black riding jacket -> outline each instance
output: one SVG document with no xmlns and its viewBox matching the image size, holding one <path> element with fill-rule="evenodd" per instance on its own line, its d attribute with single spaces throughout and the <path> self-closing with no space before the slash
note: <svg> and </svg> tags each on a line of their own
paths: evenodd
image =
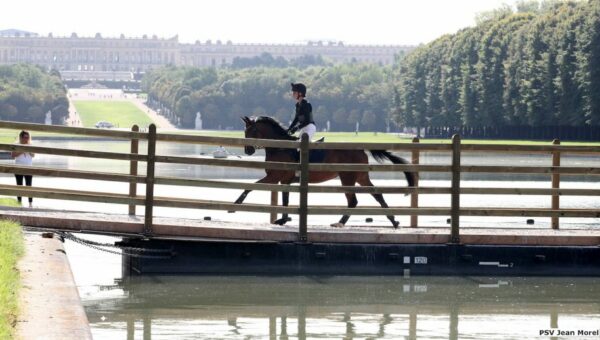
<svg viewBox="0 0 600 340">
<path fill-rule="evenodd" d="M 311 104 L 306 101 L 306 99 L 301 99 L 303 100 L 296 104 L 296 111 L 295 116 L 288 130 L 295 128 L 298 124 L 297 129 L 301 129 L 307 125 L 314 124 L 312 113 L 312 108 Z"/>
</svg>

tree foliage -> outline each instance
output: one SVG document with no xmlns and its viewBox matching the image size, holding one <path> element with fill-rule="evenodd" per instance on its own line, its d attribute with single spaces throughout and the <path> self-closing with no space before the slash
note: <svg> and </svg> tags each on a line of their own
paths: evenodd
<svg viewBox="0 0 600 340">
<path fill-rule="evenodd" d="M 528 125 L 532 126 L 553 125 L 600 125 L 600 1 L 552 1 L 519 1 L 516 12 L 507 6 L 479 15 L 476 27 L 464 29 L 452 35 L 444 36 L 416 50 L 404 59 L 396 69 L 395 83 L 394 117 L 399 123 L 414 126 L 493 126 Z"/>
<path fill-rule="evenodd" d="M 69 105 L 66 96 L 66 91 L 60 79 L 60 74 L 56 71 L 52 71 L 48 73 L 39 67 L 30 65 L 18 64 L 19 65 L 0 66 L 0 119 L 7 120 L 40 123 L 44 123 L 46 112 L 51 111 L 53 124 L 62 124 L 68 115 L 68 109 Z"/>
<path fill-rule="evenodd" d="M 275 117 L 285 124 L 291 121 L 295 112 L 294 101 L 291 97 L 290 82 L 302 82 L 308 85 L 308 97 L 313 105 L 314 117 L 318 127 L 324 129 L 328 120 L 333 131 L 354 130 L 357 121 L 366 129 L 375 130 L 384 130 L 391 111 L 393 88 L 393 83 L 389 77 L 391 68 L 377 65 L 363 64 L 347 64 L 347 65 L 299 67 L 205 68 L 177 67 L 165 67 L 149 72 L 143 80 L 142 87 L 147 91 L 150 104 L 172 113 L 172 118 L 185 128 L 193 128 L 197 111 L 201 113 L 204 127 L 209 129 L 226 128 L 240 128 L 239 117 L 246 115 L 267 115 Z"/>
</svg>

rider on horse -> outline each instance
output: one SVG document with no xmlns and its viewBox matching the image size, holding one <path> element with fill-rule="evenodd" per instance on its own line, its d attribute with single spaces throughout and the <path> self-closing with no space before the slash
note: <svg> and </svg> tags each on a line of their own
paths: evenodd
<svg viewBox="0 0 600 340">
<path fill-rule="evenodd" d="M 310 141 L 316 131 L 316 126 L 313 119 L 312 112 L 312 105 L 305 99 L 306 95 L 306 86 L 301 83 L 291 83 L 292 97 L 296 100 L 295 111 L 295 116 L 290 126 L 287 130 L 289 134 L 293 134 L 298 130 L 300 130 L 300 134 L 307 133 Z"/>
</svg>

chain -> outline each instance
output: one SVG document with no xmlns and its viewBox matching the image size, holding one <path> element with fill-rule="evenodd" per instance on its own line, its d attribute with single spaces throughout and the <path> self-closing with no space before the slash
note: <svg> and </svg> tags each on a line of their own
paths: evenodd
<svg viewBox="0 0 600 340">
<path fill-rule="evenodd" d="M 120 246 L 108 243 L 101 243 L 77 237 L 72 234 L 73 233 L 59 231 L 55 231 L 56 234 L 64 238 L 87 247 L 108 253 L 118 255 L 125 255 L 138 258 L 143 258 L 166 259 L 172 257 L 172 251 L 165 249 L 152 249 L 132 247 Z M 138 254 L 143 252 L 165 253 L 169 253 L 169 255 L 150 255 Z M 105 249 L 105 247 L 117 248 L 122 250 L 122 252 L 120 251 Z"/>
<path fill-rule="evenodd" d="M 129 250 L 141 252 L 149 252 L 166 253 L 171 252 L 171 250 L 163 249 L 155 249 L 136 247 L 122 246 L 116 245 L 113 243 L 102 243 L 91 240 L 85 239 L 80 238 L 76 236 L 69 232 L 62 232 L 60 231 L 55 233 L 59 234 L 59 235 L 74 241 L 77 240 L 82 241 L 88 244 L 103 247 L 109 247 L 123 249 L 125 248 Z"/>
</svg>

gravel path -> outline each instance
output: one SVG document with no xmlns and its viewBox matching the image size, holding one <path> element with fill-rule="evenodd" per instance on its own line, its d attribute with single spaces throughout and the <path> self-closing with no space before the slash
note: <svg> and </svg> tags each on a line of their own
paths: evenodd
<svg viewBox="0 0 600 340">
<path fill-rule="evenodd" d="M 25 339 L 92 339 L 87 317 L 81 303 L 68 260 L 62 242 L 55 238 L 42 238 L 40 233 L 24 232 L 25 242 L 25 254 L 18 264 L 22 285 L 20 293 L 20 313 L 17 325 L 17 331 L 20 338 Z"/>
</svg>

